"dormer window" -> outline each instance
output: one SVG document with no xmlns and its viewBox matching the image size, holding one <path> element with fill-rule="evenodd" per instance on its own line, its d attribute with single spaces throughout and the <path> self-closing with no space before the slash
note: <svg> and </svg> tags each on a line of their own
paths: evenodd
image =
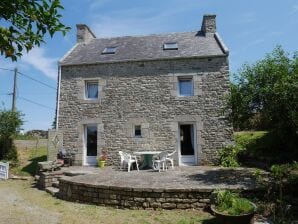
<svg viewBox="0 0 298 224">
<path fill-rule="evenodd" d="M 172 42 L 170 43 L 164 43 L 163 46 L 163 50 L 178 50 L 178 44 L 176 42 Z"/>
<path fill-rule="evenodd" d="M 117 47 L 106 47 L 102 52 L 102 54 L 115 54 L 116 52 Z"/>
</svg>

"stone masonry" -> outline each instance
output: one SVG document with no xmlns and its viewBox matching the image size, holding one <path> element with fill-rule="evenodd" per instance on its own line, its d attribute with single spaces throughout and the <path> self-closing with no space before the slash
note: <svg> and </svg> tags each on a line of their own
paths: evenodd
<svg viewBox="0 0 298 224">
<path fill-rule="evenodd" d="M 223 57 L 215 58 L 178 60 L 110 64 L 62 67 L 61 93 L 60 98 L 59 128 L 63 133 L 64 148 L 76 152 L 76 165 L 82 164 L 83 134 L 83 124 L 98 123 L 98 155 L 104 147 L 108 150 L 109 158 L 109 164 L 118 164 L 118 157 L 117 152 L 121 150 L 131 152 L 142 149 L 173 150 L 177 148 L 178 141 L 177 137 L 178 122 L 195 122 L 197 131 L 197 144 L 199 164 L 216 163 L 217 152 L 223 145 L 228 143 L 231 138 L 232 130 L 223 113 L 225 94 L 228 94 L 229 83 L 228 78 L 228 68 L 227 59 Z M 192 76 L 194 81 L 194 89 L 195 95 L 190 97 L 180 97 L 176 96 L 177 76 Z M 84 83 L 86 79 L 98 80 L 101 86 L 100 101 L 92 102 L 83 99 L 84 90 Z M 133 138 L 133 125 L 142 124 L 143 138 Z"/>
<path fill-rule="evenodd" d="M 231 143 L 232 137 L 232 129 L 224 111 L 224 101 L 226 94 L 229 94 L 229 74 L 228 53 L 209 55 L 207 49 L 203 56 L 173 57 L 154 59 L 144 59 L 124 60 L 83 63 L 65 63 L 70 56 L 60 63 L 61 69 L 59 106 L 58 115 L 58 126 L 59 132 L 63 133 L 63 148 L 75 153 L 74 165 L 83 165 L 84 129 L 85 124 L 97 124 L 98 136 L 97 151 L 99 156 L 104 149 L 108 152 L 108 165 L 119 165 L 118 150 L 130 152 L 145 150 L 171 151 L 178 150 L 179 138 L 178 134 L 179 122 L 189 122 L 194 125 L 196 136 L 197 165 L 216 164 L 218 157 L 218 150 L 227 144 Z M 194 95 L 186 97 L 178 96 L 178 78 L 191 77 L 193 81 Z M 224 46 L 216 43 L 222 41 L 215 35 L 215 16 L 210 16 L 205 18 L 202 26 L 208 34 L 214 36 L 213 42 L 222 53 Z M 100 91 L 98 100 L 88 100 L 84 99 L 86 81 L 97 81 Z M 133 129 L 134 125 L 141 125 L 142 138 L 133 137 Z M 79 48 L 91 46 L 96 43 L 88 38 L 88 42 L 79 44 Z M 76 54 L 78 59 L 86 60 L 82 55 Z M 209 42 L 207 42 L 205 47 L 203 43 L 200 48 L 204 50 Z M 176 166 L 178 163 L 178 154 L 176 154 Z M 160 52 L 160 57 L 168 52 Z M 90 54 L 95 50 L 90 48 Z M 177 54 L 172 51 L 169 55 Z M 202 41 L 206 41 L 202 35 Z M 208 18 L 214 20 L 210 22 Z M 216 48 L 211 46 L 211 50 Z"/>
</svg>

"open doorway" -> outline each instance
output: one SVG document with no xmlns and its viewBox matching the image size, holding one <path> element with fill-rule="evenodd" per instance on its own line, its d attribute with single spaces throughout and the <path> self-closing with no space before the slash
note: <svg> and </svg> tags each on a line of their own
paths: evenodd
<svg viewBox="0 0 298 224">
<path fill-rule="evenodd" d="M 96 159 L 97 157 L 97 125 L 95 124 L 89 124 L 85 126 L 85 148 L 84 153 L 85 157 L 84 161 L 84 165 L 96 165 L 97 161 Z"/>
<path fill-rule="evenodd" d="M 180 124 L 179 127 L 179 133 L 180 139 L 179 143 L 180 153 L 180 165 L 196 165 L 196 139 L 195 137 L 196 135 L 195 131 L 194 126 L 193 124 Z"/>
</svg>

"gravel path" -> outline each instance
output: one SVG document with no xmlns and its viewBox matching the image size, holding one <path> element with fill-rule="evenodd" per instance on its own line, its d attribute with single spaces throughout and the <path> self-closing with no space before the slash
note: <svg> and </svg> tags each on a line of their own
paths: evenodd
<svg viewBox="0 0 298 224">
<path fill-rule="evenodd" d="M 39 224 L 47 223 L 48 224 L 54 224 L 59 223 L 59 214 L 54 212 L 50 212 L 46 209 L 40 207 L 33 203 L 34 201 L 27 200 L 29 196 L 30 198 L 35 197 L 42 197 L 44 193 L 39 191 L 32 192 L 25 189 L 21 187 L 16 189 L 12 187 L 12 182 L 5 183 L 0 181 L 0 198 L 1 196 L 0 205 L 0 219 L 0 223 L 19 223 L 20 220 L 22 220 L 22 223 Z M 25 191 L 19 191 L 23 189 Z"/>
</svg>

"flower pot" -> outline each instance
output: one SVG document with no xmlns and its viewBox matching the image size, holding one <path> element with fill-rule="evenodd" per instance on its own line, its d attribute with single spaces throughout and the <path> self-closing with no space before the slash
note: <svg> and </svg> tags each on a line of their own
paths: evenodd
<svg viewBox="0 0 298 224">
<path fill-rule="evenodd" d="M 107 161 L 102 160 L 98 160 L 98 166 L 101 168 L 105 167 L 105 162 Z"/>
<path fill-rule="evenodd" d="M 225 214 L 216 210 L 215 205 L 211 205 L 211 209 L 217 221 L 221 224 L 253 224 L 254 222 L 254 215 L 256 210 L 256 206 L 254 203 L 250 203 L 253 205 L 254 209 L 255 210 L 250 213 L 238 215 L 231 215 Z"/>
</svg>

